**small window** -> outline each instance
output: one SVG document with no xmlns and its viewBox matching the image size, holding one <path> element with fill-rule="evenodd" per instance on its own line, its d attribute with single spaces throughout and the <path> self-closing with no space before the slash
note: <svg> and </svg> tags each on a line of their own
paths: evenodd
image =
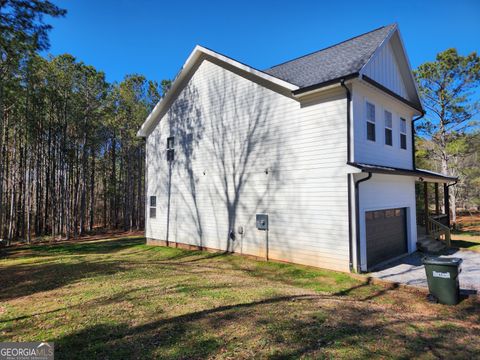
<svg viewBox="0 0 480 360">
<path fill-rule="evenodd" d="M 375 141 L 376 137 L 375 136 L 375 105 L 372 104 L 368 102 L 366 104 L 366 110 L 367 130 L 367 139 L 373 141 Z"/>
<path fill-rule="evenodd" d="M 385 120 L 385 144 L 391 146 L 392 146 L 392 113 L 388 111 L 385 111 L 385 116 L 384 114 Z"/>
<path fill-rule="evenodd" d="M 156 196 L 150 196 L 150 200 L 149 215 L 150 218 L 156 218 Z"/>
<path fill-rule="evenodd" d="M 401 149 L 407 149 L 407 143 L 406 124 L 406 120 L 403 118 L 401 118 L 400 121 L 400 145 Z"/>
<path fill-rule="evenodd" d="M 174 137 L 172 136 L 173 137 L 168 137 L 167 140 L 167 149 L 173 149 L 174 147 Z"/>
<path fill-rule="evenodd" d="M 167 138 L 167 160 L 168 162 L 172 162 L 174 159 L 174 138 L 173 136 Z"/>
<path fill-rule="evenodd" d="M 401 118 L 400 125 L 400 132 L 406 134 L 406 120 L 403 118 Z"/>
</svg>

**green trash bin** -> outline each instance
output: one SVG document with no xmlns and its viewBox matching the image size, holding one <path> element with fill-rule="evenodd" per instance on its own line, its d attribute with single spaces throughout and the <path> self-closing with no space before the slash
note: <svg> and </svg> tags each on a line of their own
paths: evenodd
<svg viewBox="0 0 480 360">
<path fill-rule="evenodd" d="M 434 296 L 441 304 L 456 305 L 459 301 L 459 274 L 461 271 L 461 264 L 463 260 L 459 258 L 424 257 L 422 261 L 425 267 L 428 285 L 430 294 Z"/>
</svg>

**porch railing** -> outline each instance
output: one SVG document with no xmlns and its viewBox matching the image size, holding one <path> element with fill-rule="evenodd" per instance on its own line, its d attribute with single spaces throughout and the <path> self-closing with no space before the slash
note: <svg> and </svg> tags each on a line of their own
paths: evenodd
<svg viewBox="0 0 480 360">
<path fill-rule="evenodd" d="M 448 222 L 448 218 L 447 214 L 439 214 L 437 215 L 431 215 L 432 218 L 438 222 L 439 222 L 443 225 L 448 227 L 449 226 Z"/>
<path fill-rule="evenodd" d="M 440 219 L 436 219 L 430 216 L 429 215 L 427 224 L 428 228 L 428 232 L 431 237 L 435 240 L 442 240 L 446 242 L 447 247 L 451 247 L 451 239 L 450 228 L 447 226 L 438 221 Z"/>
</svg>

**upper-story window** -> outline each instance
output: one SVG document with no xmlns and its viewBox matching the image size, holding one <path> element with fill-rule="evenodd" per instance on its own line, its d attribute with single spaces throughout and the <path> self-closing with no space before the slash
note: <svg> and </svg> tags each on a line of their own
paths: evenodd
<svg viewBox="0 0 480 360">
<path fill-rule="evenodd" d="M 391 146 L 392 146 L 392 113 L 388 111 L 385 110 L 384 114 L 385 126 L 385 144 Z"/>
<path fill-rule="evenodd" d="M 366 102 L 366 115 L 367 135 L 367 139 L 373 141 L 375 141 L 375 105 L 372 104 L 368 102 Z"/>
<path fill-rule="evenodd" d="M 172 136 L 167 138 L 167 150 L 169 149 L 173 149 L 174 147 L 174 137 Z"/>
<path fill-rule="evenodd" d="M 401 149 L 407 149 L 407 138 L 406 121 L 404 118 L 400 118 L 400 145 Z"/>
<path fill-rule="evenodd" d="M 174 137 L 172 136 L 167 138 L 167 161 L 171 162 L 172 161 L 174 160 Z"/>
<path fill-rule="evenodd" d="M 149 217 L 152 218 L 156 218 L 156 196 L 150 196 Z"/>
</svg>

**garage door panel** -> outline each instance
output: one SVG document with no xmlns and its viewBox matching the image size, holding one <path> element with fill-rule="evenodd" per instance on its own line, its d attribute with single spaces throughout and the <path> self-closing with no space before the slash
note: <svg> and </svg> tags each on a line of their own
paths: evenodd
<svg viewBox="0 0 480 360">
<path fill-rule="evenodd" d="M 377 264 L 403 254 L 407 252 L 406 214 L 406 208 L 398 208 L 394 209 L 390 209 L 366 212 L 366 228 L 367 250 L 367 267 L 370 268 Z"/>
</svg>

